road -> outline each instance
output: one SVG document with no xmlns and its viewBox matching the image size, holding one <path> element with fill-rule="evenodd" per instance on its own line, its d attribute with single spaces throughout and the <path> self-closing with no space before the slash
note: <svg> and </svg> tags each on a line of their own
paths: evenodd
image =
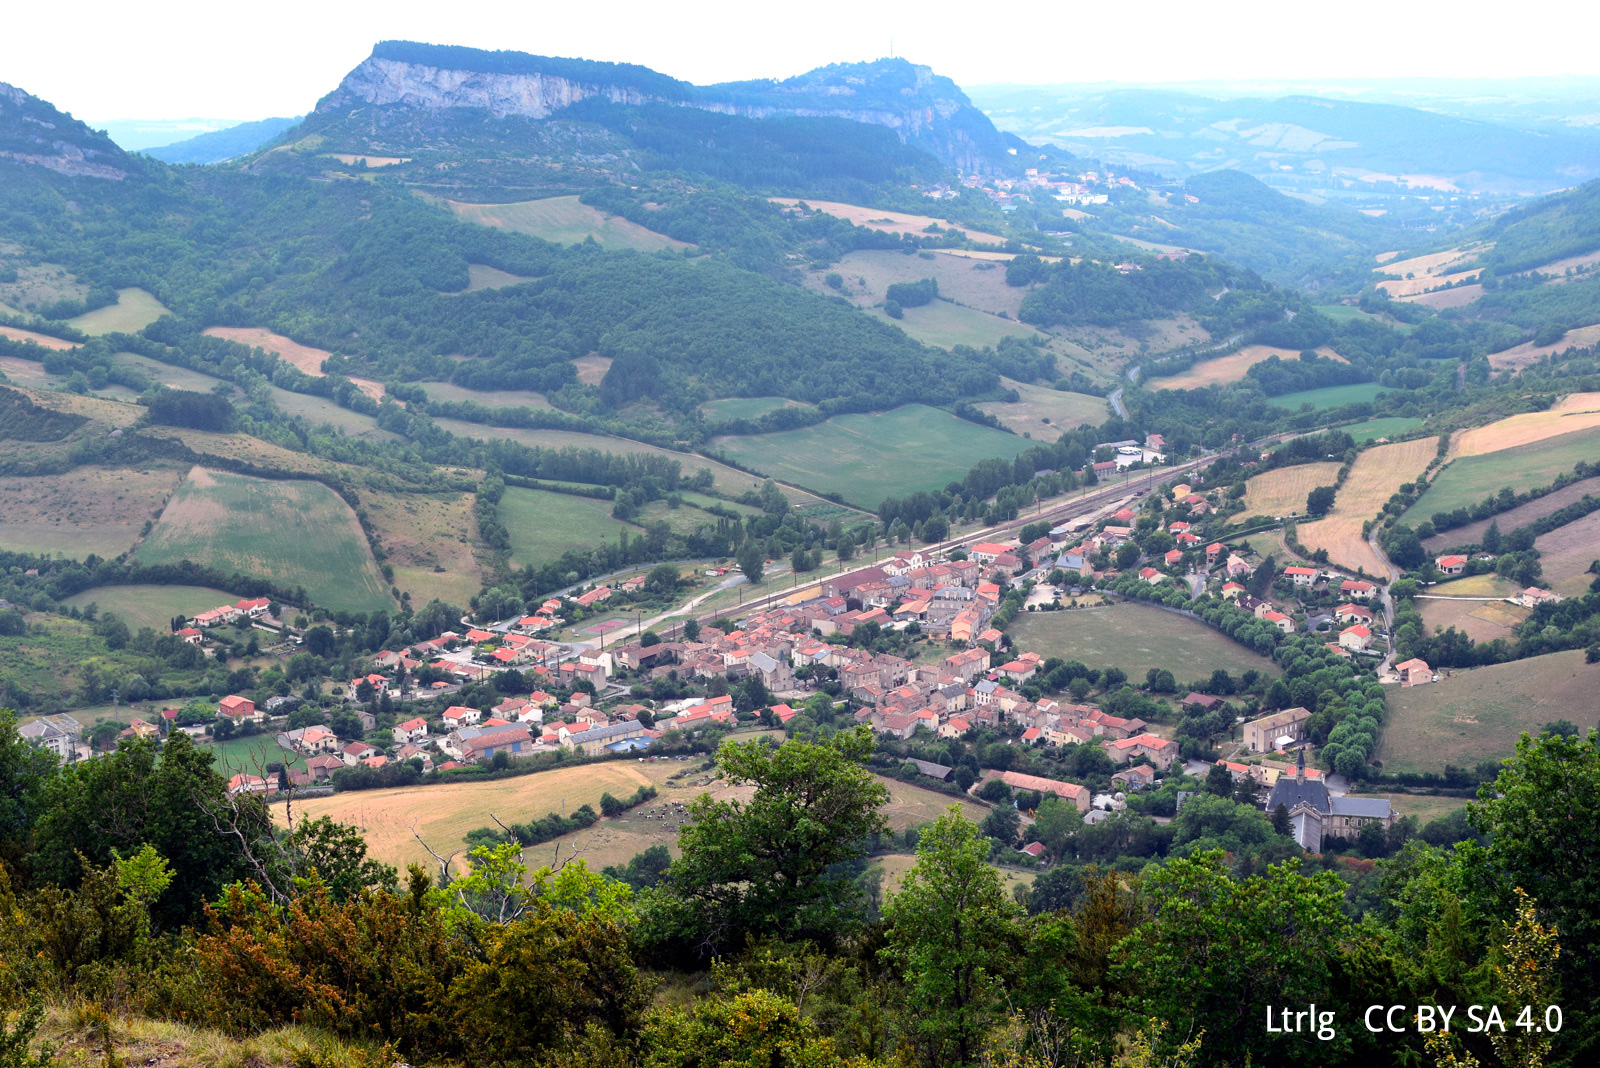
<svg viewBox="0 0 1600 1068">
<path fill-rule="evenodd" d="M 1388 651 L 1376 670 L 1380 677 L 1390 670 L 1396 658 L 1393 621 L 1394 615 L 1393 601 L 1387 586 L 1400 576 L 1401 572 L 1391 562 L 1382 548 L 1379 539 L 1381 527 L 1374 525 L 1368 537 L 1369 546 L 1376 557 L 1383 564 L 1385 581 L 1379 592 L 1383 611 L 1385 631 L 1388 636 Z"/>
<path fill-rule="evenodd" d="M 1124 388 L 1119 386 L 1107 396 L 1107 400 L 1118 416 L 1125 420 L 1129 417 L 1122 400 Z M 1139 368 L 1135 366 L 1129 369 L 1130 377 L 1135 376 Z"/>
</svg>

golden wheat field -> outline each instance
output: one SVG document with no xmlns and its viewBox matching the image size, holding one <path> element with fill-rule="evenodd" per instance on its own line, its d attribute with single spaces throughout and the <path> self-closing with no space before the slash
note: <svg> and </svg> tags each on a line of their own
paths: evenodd
<svg viewBox="0 0 1600 1068">
<path fill-rule="evenodd" d="M 1387 568 L 1362 534 L 1363 523 L 1374 518 L 1401 484 L 1413 480 L 1423 472 L 1436 453 L 1438 444 L 1435 438 L 1422 439 L 1377 446 L 1360 453 L 1344 485 L 1339 491 L 1333 511 L 1323 519 L 1298 527 L 1298 540 L 1309 550 L 1324 549 L 1334 564 L 1387 578 Z"/>
<path fill-rule="evenodd" d="M 1191 368 L 1169 377 L 1152 379 L 1151 385 L 1156 388 L 1177 390 L 1203 388 L 1209 385 L 1235 383 L 1244 379 L 1249 368 L 1274 356 L 1286 361 L 1298 359 L 1299 351 L 1264 345 L 1249 345 L 1237 352 L 1196 363 Z M 1342 361 L 1332 350 L 1325 346 L 1317 350 L 1319 354 Z"/>
<path fill-rule="evenodd" d="M 1333 485 L 1341 464 L 1337 462 L 1323 462 L 1279 468 L 1251 478 L 1246 484 L 1246 494 L 1243 500 L 1244 510 L 1231 519 L 1229 523 L 1243 523 L 1249 516 L 1259 515 L 1277 517 L 1304 513 L 1308 494 L 1319 486 Z"/>
<path fill-rule="evenodd" d="M 322 362 L 331 354 L 327 351 L 300 344 L 287 337 L 259 327 L 211 327 L 202 332 L 208 335 L 263 349 L 274 354 L 309 375 L 323 376 Z"/>
<path fill-rule="evenodd" d="M 1533 443 L 1577 431 L 1600 426 L 1600 392 L 1569 394 L 1546 411 L 1519 414 L 1458 434 L 1452 443 L 1451 456 L 1475 456 Z"/>
</svg>

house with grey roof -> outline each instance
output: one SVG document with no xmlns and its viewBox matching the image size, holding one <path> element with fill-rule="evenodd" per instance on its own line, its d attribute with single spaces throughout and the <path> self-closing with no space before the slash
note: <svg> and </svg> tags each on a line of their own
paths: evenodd
<svg viewBox="0 0 1600 1068">
<path fill-rule="evenodd" d="M 78 721 L 68 715 L 58 714 L 45 716 L 18 728 L 18 734 L 23 740 L 49 750 L 64 762 L 73 759 L 82 734 L 82 728 Z"/>
</svg>

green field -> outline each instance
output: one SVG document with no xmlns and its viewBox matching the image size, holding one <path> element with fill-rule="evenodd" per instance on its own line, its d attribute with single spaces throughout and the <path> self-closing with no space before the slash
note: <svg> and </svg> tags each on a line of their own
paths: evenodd
<svg viewBox="0 0 1600 1068">
<path fill-rule="evenodd" d="M 327 398 L 294 392 L 273 386 L 270 390 L 274 404 L 286 415 L 304 419 L 313 429 L 328 425 L 348 436 L 372 440 L 399 441 L 399 436 L 378 427 L 375 418 L 340 406 Z"/>
<path fill-rule="evenodd" d="M 865 309 L 886 323 L 898 326 L 911 337 L 926 344 L 947 348 L 957 345 L 966 345 L 978 348 L 995 346 L 1005 336 L 1032 337 L 1040 333 L 1026 324 L 941 300 L 935 300 L 927 305 L 904 309 L 903 319 L 891 319 L 881 307 Z"/>
<path fill-rule="evenodd" d="M 1017 402 L 990 401 L 975 405 L 979 410 L 995 416 L 1007 427 L 1017 434 L 1028 434 L 1040 439 L 1052 441 L 1064 430 L 1086 424 L 1097 426 L 1104 422 L 1111 412 L 1104 398 L 1091 395 L 1057 390 L 1052 387 L 1023 383 L 1002 377 L 1002 387 L 1016 391 L 1019 397 Z"/>
<path fill-rule="evenodd" d="M 87 312 L 68 321 L 70 325 L 88 334 L 99 335 L 116 332 L 137 333 L 170 311 L 149 292 L 139 288 L 119 289 L 117 304 Z"/>
<path fill-rule="evenodd" d="M 1092 668 L 1118 667 L 1137 685 L 1151 667 L 1171 668 L 1181 687 L 1222 667 L 1235 675 L 1252 668 L 1269 675 L 1277 675 L 1276 665 L 1199 622 L 1142 603 L 1124 602 L 1098 608 L 1019 615 L 1008 630 L 1016 649 L 1078 660 Z"/>
<path fill-rule="evenodd" d="M 698 407 L 700 411 L 711 423 L 733 420 L 752 420 L 796 403 L 782 397 L 730 397 L 705 402 Z"/>
<path fill-rule="evenodd" d="M 544 394 L 536 391 L 526 390 L 485 391 L 471 389 L 446 382 L 427 382 L 420 383 L 430 400 L 445 402 L 465 401 L 493 408 L 511 408 L 524 407 L 532 409 L 549 409 L 553 408 Z"/>
<path fill-rule="evenodd" d="M 236 773 L 263 774 L 266 764 L 275 762 L 284 763 L 291 767 L 305 768 L 304 756 L 281 749 L 276 742 L 276 733 L 270 732 L 244 738 L 235 737 L 221 742 L 210 741 L 202 743 L 202 747 L 210 750 L 214 758 L 214 767 L 225 776 L 230 777 Z"/>
<path fill-rule="evenodd" d="M 1270 405 L 1296 410 L 1303 404 L 1308 404 L 1317 409 L 1335 408 L 1347 404 L 1372 401 L 1382 389 L 1377 383 L 1360 383 L 1352 385 L 1335 386 L 1286 394 L 1268 399 Z"/>
<path fill-rule="evenodd" d="M 1481 668 L 1455 671 L 1438 682 L 1389 692 L 1390 715 L 1378 749 L 1385 772 L 1441 772 L 1446 764 L 1469 769 L 1481 761 L 1509 757 L 1522 731 L 1537 732 L 1546 723 L 1566 718 L 1582 728 L 1594 727 L 1594 695 L 1600 687 L 1600 665 L 1585 664 L 1583 650 L 1571 650 Z"/>
<path fill-rule="evenodd" d="M 502 204 L 472 204 L 450 201 L 450 206 L 457 216 L 480 224 L 522 233 L 560 244 L 581 243 L 591 237 L 603 247 L 613 250 L 629 249 L 650 252 L 666 249 L 683 249 L 689 246 L 618 216 L 611 216 L 580 202 L 576 195 Z"/>
<path fill-rule="evenodd" d="M 366 612 L 394 607 L 354 513 L 333 491 L 320 483 L 298 480 L 265 480 L 195 467 L 172 497 L 149 536 L 135 552 L 144 564 L 173 563 L 186 559 L 222 569 L 265 578 L 287 588 L 303 586 L 314 603 L 327 608 Z"/>
<path fill-rule="evenodd" d="M 114 355 L 114 362 L 142 370 L 151 380 L 172 388 L 200 392 L 208 392 L 218 385 L 232 386 L 220 378 L 129 352 L 122 352 Z"/>
<path fill-rule="evenodd" d="M 496 289 L 518 284 L 532 279 L 485 265 L 477 264 L 469 264 L 469 284 L 467 288 L 469 292 L 485 289 Z"/>
<path fill-rule="evenodd" d="M 976 462 L 993 457 L 1013 458 L 1032 444 L 1021 437 L 959 419 L 948 413 L 922 405 L 907 405 L 885 413 L 840 415 L 812 427 L 761 435 L 720 437 L 713 440 L 712 448 L 751 468 L 818 491 L 837 493 L 858 506 L 874 509 L 887 497 L 940 488 L 963 477 Z"/>
<path fill-rule="evenodd" d="M 147 626 L 158 633 L 167 633 L 170 619 L 179 615 L 191 617 L 199 612 L 241 600 L 237 595 L 209 587 L 147 585 L 117 585 L 92 588 L 66 599 L 63 604 L 77 608 L 94 602 L 102 613 L 114 613 L 134 631 Z"/>
<path fill-rule="evenodd" d="M 1415 526 L 1434 514 L 1472 506 L 1506 486 L 1519 490 L 1550 484 L 1558 474 L 1570 471 L 1579 461 L 1593 462 L 1600 453 L 1600 428 L 1590 428 L 1496 452 L 1457 458 L 1446 466 L 1430 484 L 1428 489 L 1405 514 L 1405 520 Z"/>
<path fill-rule="evenodd" d="M 1421 425 L 1424 420 L 1413 417 L 1381 417 L 1339 427 L 1338 429 L 1348 432 L 1358 445 L 1372 439 L 1397 437 Z"/>
<path fill-rule="evenodd" d="M 499 505 L 499 515 L 511 538 L 513 565 L 521 567 L 538 565 L 556 560 L 567 550 L 586 551 L 603 541 L 616 542 L 622 530 L 627 529 L 630 537 L 643 537 L 643 531 L 611 517 L 612 502 L 567 494 L 513 487 L 507 489 Z M 687 514 L 708 518 L 705 514 L 691 509 L 679 509 Z"/>
</svg>

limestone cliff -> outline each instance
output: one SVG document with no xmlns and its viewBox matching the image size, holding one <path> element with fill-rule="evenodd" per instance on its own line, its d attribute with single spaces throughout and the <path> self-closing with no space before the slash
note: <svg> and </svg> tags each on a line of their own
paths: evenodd
<svg viewBox="0 0 1600 1068">
<path fill-rule="evenodd" d="M 0 159 L 41 167 L 72 176 L 119 180 L 127 177 L 127 156 L 109 138 L 41 100 L 9 84 L 0 83 Z"/>
</svg>

